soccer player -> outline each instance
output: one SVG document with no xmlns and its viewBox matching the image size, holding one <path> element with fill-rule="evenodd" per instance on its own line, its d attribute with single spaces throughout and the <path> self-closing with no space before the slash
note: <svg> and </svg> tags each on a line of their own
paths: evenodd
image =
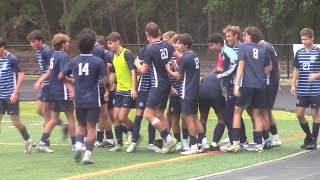
<svg viewBox="0 0 320 180">
<path fill-rule="evenodd" d="M 86 150 L 82 159 L 83 164 L 92 164 L 93 162 L 91 157 L 96 137 L 96 124 L 99 120 L 100 106 L 101 106 L 99 90 L 99 78 L 103 76 L 103 81 L 105 86 L 107 87 L 105 95 L 105 100 L 108 100 L 109 91 L 109 87 L 107 73 L 103 60 L 91 54 L 95 41 L 95 33 L 86 31 L 80 33 L 79 38 L 79 44 L 78 44 L 81 54 L 70 61 L 67 65 L 59 75 L 59 79 L 65 81 L 66 76 L 68 76 L 72 73 L 74 77 L 75 91 L 75 95 L 76 115 L 78 122 L 78 127 L 76 133 L 76 148 L 75 161 L 77 162 L 81 161 L 82 149 L 82 145 L 84 141 L 85 133 L 86 135 Z"/>
<path fill-rule="evenodd" d="M 123 148 L 122 128 L 122 124 L 125 124 L 129 129 L 128 136 L 130 136 L 130 144 L 131 144 L 133 125 L 132 121 L 129 119 L 128 115 L 130 111 L 134 106 L 137 95 L 137 76 L 136 69 L 134 63 L 134 58 L 133 53 L 129 50 L 121 46 L 122 41 L 121 36 L 118 32 L 111 32 L 107 37 L 107 44 L 110 49 L 114 54 L 113 63 L 117 85 L 114 100 L 114 108 L 113 112 L 116 138 L 117 138 L 117 145 L 109 151 L 119 151 Z"/>
<path fill-rule="evenodd" d="M 49 122 L 51 118 L 50 115 L 50 109 L 49 104 L 50 100 L 49 91 L 49 80 L 44 80 L 42 79 L 45 74 L 48 73 L 50 63 L 50 59 L 53 52 L 53 51 L 49 46 L 45 44 L 45 42 L 44 38 L 42 34 L 39 30 L 34 30 L 28 34 L 27 39 L 30 43 L 31 47 L 37 51 L 37 59 L 42 75 L 39 79 L 34 85 L 35 90 L 40 92 L 37 103 L 37 113 L 44 118 L 44 126 Z M 65 139 L 66 137 L 68 128 L 67 125 L 63 124 L 63 120 L 59 120 L 59 125 L 63 127 L 64 133 Z M 50 142 L 48 140 L 45 145 L 50 146 Z"/>
<path fill-rule="evenodd" d="M 267 74 L 269 74 L 271 69 L 270 58 L 265 47 L 257 44 L 262 38 L 262 33 L 258 28 L 254 27 L 249 27 L 244 30 L 246 43 L 239 47 L 239 56 L 238 58 L 239 62 L 233 91 L 235 96 L 239 98 L 236 99 L 236 104 L 234 112 L 232 131 L 232 138 L 233 144 L 226 151 L 236 152 L 241 150 L 240 143 L 240 139 L 241 117 L 244 109 L 252 108 L 254 131 L 254 141 L 256 145 L 251 148 L 251 151 L 256 152 L 263 152 L 262 139 L 262 135 L 263 127 L 262 120 L 261 109 L 265 108 L 265 79 Z"/>
<path fill-rule="evenodd" d="M 139 60 L 135 60 L 135 65 L 141 74 L 146 74 L 151 68 L 151 88 L 147 99 L 146 108 L 144 113 L 144 117 L 159 131 L 163 140 L 165 140 L 165 145 L 161 152 L 164 153 L 174 150 L 177 142 L 169 133 L 169 126 L 167 121 L 164 115 L 164 111 L 166 107 L 167 102 L 171 87 L 169 82 L 169 78 L 167 73 L 165 67 L 167 63 L 171 58 L 171 56 L 176 56 L 179 61 L 181 55 L 175 50 L 173 46 L 166 42 L 160 40 L 159 34 L 160 30 L 156 23 L 151 22 L 146 25 L 145 29 L 145 33 L 149 43 L 151 45 L 146 49 L 144 63 L 141 65 Z"/>
<path fill-rule="evenodd" d="M 188 33 L 178 35 L 178 47 L 179 51 L 183 54 L 180 60 L 180 64 L 176 72 L 171 70 L 171 66 L 177 67 L 177 64 L 170 62 L 166 65 L 166 69 L 169 74 L 176 79 L 181 80 L 183 79 L 183 85 L 181 89 L 180 95 L 181 111 L 183 119 L 186 123 L 188 127 L 191 148 L 187 151 L 180 153 L 186 155 L 195 154 L 199 152 L 198 147 L 198 141 L 205 147 L 207 144 L 205 135 L 203 127 L 201 123 L 198 119 L 198 105 L 199 97 L 200 65 L 200 61 L 196 53 L 191 50 L 192 42 L 192 38 Z M 196 138 L 198 134 L 198 139 Z"/>
<path fill-rule="evenodd" d="M 200 120 L 204 127 L 204 129 L 206 129 L 206 125 L 210 109 L 211 108 L 213 108 L 218 119 L 218 122 L 215 128 L 213 135 L 213 139 L 211 144 L 209 148 L 210 151 L 217 151 L 221 150 L 218 144 L 220 140 L 223 135 L 225 127 L 224 117 L 225 107 L 225 99 L 222 94 L 221 84 L 217 77 L 217 74 L 214 72 L 209 72 L 209 73 L 205 75 L 202 79 L 200 83 L 199 98 L 199 102 Z"/>
<path fill-rule="evenodd" d="M 40 84 L 47 79 L 49 79 L 50 83 L 48 86 L 50 90 L 49 94 L 50 98 L 50 115 L 51 119 L 46 125 L 43 132 L 40 142 L 37 144 L 36 149 L 41 152 L 52 153 L 53 151 L 48 148 L 45 144 L 49 138 L 50 135 L 53 129 L 59 122 L 59 116 L 60 112 L 64 112 L 68 120 L 68 124 L 69 132 L 72 144 L 72 152 L 75 148 L 75 128 L 74 105 L 72 100 L 70 99 L 74 97 L 73 87 L 67 82 L 64 83 L 58 79 L 59 72 L 67 65 L 68 61 L 68 56 L 67 54 L 69 46 L 69 37 L 66 35 L 60 33 L 53 36 L 52 45 L 55 50 L 50 59 L 50 64 L 49 69 L 46 74 L 41 77 L 38 81 Z"/>
<path fill-rule="evenodd" d="M 293 77 L 291 87 L 291 91 L 292 95 L 297 96 L 296 109 L 296 114 L 302 129 L 306 135 L 304 142 L 301 146 L 301 148 L 305 148 L 309 150 L 317 149 L 317 139 L 319 131 L 319 125 L 320 121 L 319 116 L 320 96 L 320 80 L 316 78 L 318 74 L 310 74 L 312 73 L 320 71 L 320 49 L 313 44 L 314 38 L 314 34 L 313 29 L 305 28 L 300 31 L 301 40 L 304 46 L 303 48 L 299 49 L 296 53 L 293 66 L 294 66 Z M 308 122 L 305 117 L 305 109 L 311 106 L 311 112 L 313 120 L 313 129 L 311 134 L 309 127 Z M 309 74 L 312 82 L 308 81 Z"/>
<path fill-rule="evenodd" d="M 11 53 L 7 51 L 6 47 L 6 43 L 4 39 L 0 38 L 0 85 L 1 83 L 0 90 L 0 123 L 3 115 L 6 113 L 10 116 L 11 121 L 21 134 L 25 142 L 25 148 L 24 153 L 31 153 L 32 149 L 32 141 L 30 136 L 27 130 L 25 125 L 20 121 L 19 112 L 19 91 L 21 87 L 22 83 L 24 79 L 24 73 L 22 72 L 20 64 L 17 58 Z"/>
<path fill-rule="evenodd" d="M 233 118 L 233 114 L 235 106 L 236 98 L 233 94 L 233 86 L 237 69 L 237 63 L 238 65 L 237 57 L 237 53 L 231 48 L 224 44 L 224 37 L 219 34 L 213 34 L 208 38 L 209 48 L 213 51 L 220 52 L 222 57 L 223 67 L 223 71 L 216 76 L 220 80 L 222 87 L 222 91 L 224 96 L 226 100 L 226 104 L 224 120 L 228 130 L 229 142 L 219 148 L 221 151 L 225 151 L 232 143 L 231 138 Z M 246 149 L 248 145 L 246 135 L 243 119 L 241 117 L 241 124 L 242 124 L 240 133 L 241 135 L 241 143 L 242 149 Z"/>
<path fill-rule="evenodd" d="M 100 78 L 99 81 L 99 88 L 101 105 L 100 110 L 100 114 L 97 132 L 97 140 L 95 144 L 96 147 L 114 147 L 115 143 L 114 142 L 112 130 L 112 123 L 110 119 L 110 117 L 108 113 L 108 102 L 104 100 L 105 89 L 102 78 Z M 100 58 L 104 61 L 106 68 L 108 72 L 108 62 L 112 64 L 113 54 L 110 50 L 105 50 L 105 40 L 104 36 L 102 36 L 98 35 L 97 37 L 96 35 L 96 42 L 92 51 L 92 54 Z M 104 137 L 104 133 L 106 137 L 106 141 L 103 142 Z"/>
</svg>

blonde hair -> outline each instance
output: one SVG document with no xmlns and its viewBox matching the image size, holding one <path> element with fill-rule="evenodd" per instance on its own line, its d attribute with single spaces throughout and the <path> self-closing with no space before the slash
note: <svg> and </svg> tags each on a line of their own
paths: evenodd
<svg viewBox="0 0 320 180">
<path fill-rule="evenodd" d="M 169 31 L 167 32 L 162 35 L 162 39 L 165 41 L 169 41 L 176 33 L 173 31 Z"/>
<path fill-rule="evenodd" d="M 179 35 L 180 34 L 176 34 L 169 40 L 173 43 L 177 43 Z"/>
<path fill-rule="evenodd" d="M 67 35 L 60 33 L 56 34 L 53 37 L 52 41 L 52 45 L 54 49 L 55 51 L 56 49 L 56 51 L 61 49 L 62 48 L 62 44 L 68 42 L 70 39 Z"/>
<path fill-rule="evenodd" d="M 241 31 L 239 26 L 234 26 L 228 25 L 224 30 L 223 28 L 223 32 L 226 33 L 230 32 L 234 35 L 238 35 L 237 39 L 240 40 L 241 36 Z"/>
</svg>

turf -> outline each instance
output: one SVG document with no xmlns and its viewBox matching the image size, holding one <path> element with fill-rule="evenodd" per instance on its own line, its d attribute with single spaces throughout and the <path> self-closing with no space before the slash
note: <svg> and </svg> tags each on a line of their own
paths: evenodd
<svg viewBox="0 0 320 180">
<path fill-rule="evenodd" d="M 159 154 L 147 151 L 145 146 L 147 145 L 147 122 L 143 120 L 141 132 L 144 138 L 137 152 L 129 154 L 124 151 L 120 152 L 109 152 L 109 149 L 101 148 L 94 148 L 93 157 L 95 164 L 87 166 L 74 162 L 70 144 L 70 140 L 62 141 L 61 127 L 55 128 L 50 139 L 52 144 L 51 148 L 56 152 L 49 154 L 39 153 L 34 150 L 31 154 L 23 154 L 23 141 L 17 129 L 12 126 L 7 116 L 4 116 L 2 123 L 2 130 L 0 136 L 1 175 L 7 179 L 56 179 L 113 169 L 150 162 L 162 161 L 163 160 L 184 157 L 177 153 L 167 154 Z M 281 157 L 301 151 L 299 147 L 302 142 L 303 138 L 301 137 L 296 139 L 285 141 L 281 147 L 273 148 L 257 154 L 248 152 L 232 153 L 224 153 L 209 155 L 202 157 L 176 162 L 170 162 L 159 165 L 148 166 L 138 169 L 108 174 L 94 179 L 164 179 L 184 179 L 223 171 L 246 166 Z M 21 120 L 26 124 L 34 142 L 38 141 L 42 133 L 42 124 L 40 116 L 36 115 L 35 110 L 35 102 L 21 102 L 20 106 L 21 114 Z M 274 115 L 277 120 L 279 133 L 282 138 L 303 134 L 296 119 L 295 114 L 281 111 L 275 111 Z M 207 138 L 211 143 L 213 128 L 217 121 L 215 115 L 211 112 L 208 123 Z M 252 140 L 252 128 L 251 123 L 247 115 L 243 115 L 246 122 L 248 140 Z M 134 109 L 129 116 L 134 117 Z M 307 117 L 309 121 L 311 117 Z M 60 116 L 64 119 L 66 117 Z"/>
</svg>

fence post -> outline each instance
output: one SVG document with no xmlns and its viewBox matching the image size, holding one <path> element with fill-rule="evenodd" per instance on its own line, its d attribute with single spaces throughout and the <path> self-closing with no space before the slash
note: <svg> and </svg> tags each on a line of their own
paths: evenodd
<svg viewBox="0 0 320 180">
<path fill-rule="evenodd" d="M 290 56 L 289 58 L 290 55 L 289 50 L 290 52 L 290 45 L 287 45 L 287 78 L 289 79 L 290 78 L 289 75 L 289 70 L 290 58 L 289 60 Z"/>
</svg>

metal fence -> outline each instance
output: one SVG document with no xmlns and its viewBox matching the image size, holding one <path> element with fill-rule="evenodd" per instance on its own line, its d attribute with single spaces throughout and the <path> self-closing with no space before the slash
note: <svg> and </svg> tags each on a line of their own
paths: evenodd
<svg viewBox="0 0 320 180">
<path fill-rule="evenodd" d="M 7 48 L 8 50 L 17 56 L 21 63 L 25 74 L 30 75 L 39 75 L 40 71 L 39 66 L 36 60 L 36 52 L 28 45 L 8 45 Z M 274 44 L 273 45 L 277 52 L 282 71 L 281 78 L 290 78 L 292 72 L 293 54 L 293 44 Z M 209 69 L 211 69 L 215 66 L 217 55 L 212 53 L 209 49 L 207 44 L 193 44 L 192 49 L 199 55 L 201 62 L 201 71 L 205 72 Z M 123 44 L 123 47 L 130 49 L 136 56 L 141 47 L 145 46 L 145 44 Z M 76 46 L 71 46 L 69 54 L 71 58 L 76 56 L 79 52 Z"/>
</svg>

